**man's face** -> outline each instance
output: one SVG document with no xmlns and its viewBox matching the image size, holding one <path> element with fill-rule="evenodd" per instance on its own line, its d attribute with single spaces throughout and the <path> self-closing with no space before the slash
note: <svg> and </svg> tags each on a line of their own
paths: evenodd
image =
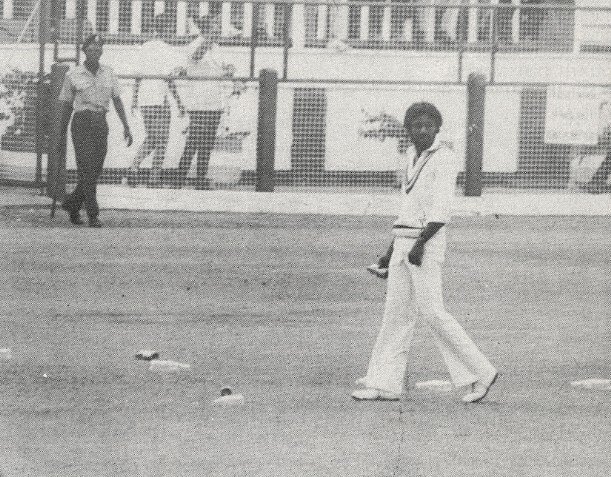
<svg viewBox="0 0 611 477">
<path fill-rule="evenodd" d="M 418 149 L 423 150 L 427 149 L 431 147 L 439 130 L 439 128 L 434 118 L 427 114 L 422 114 L 413 119 L 409 125 L 408 132 L 411 139 Z"/>
<path fill-rule="evenodd" d="M 103 49 L 102 44 L 94 41 L 87 46 L 84 51 L 87 61 L 92 62 L 98 62 L 102 55 Z"/>
</svg>

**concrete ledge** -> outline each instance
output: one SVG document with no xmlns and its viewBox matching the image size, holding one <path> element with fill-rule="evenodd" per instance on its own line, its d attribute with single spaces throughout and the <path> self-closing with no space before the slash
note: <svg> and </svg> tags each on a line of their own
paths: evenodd
<svg viewBox="0 0 611 477">
<path fill-rule="evenodd" d="M 336 192 L 338 193 L 308 192 L 280 192 L 266 193 L 246 191 L 205 191 L 158 189 L 132 189 L 116 186 L 98 186 L 100 205 L 104 208 L 138 210 L 175 210 L 201 212 L 205 211 L 257 213 L 290 213 L 313 214 L 394 216 L 400 204 L 399 194 Z M 455 215 L 611 215 L 611 194 L 602 194 L 598 195 L 575 193 L 535 193 L 531 194 L 515 192 L 488 194 L 478 198 L 456 196 L 454 211 Z"/>
<path fill-rule="evenodd" d="M 107 209 L 176 211 L 209 212 L 276 213 L 395 216 L 400 203 L 399 193 L 301 192 L 258 193 L 249 191 L 209 191 L 131 188 L 116 186 L 102 185 L 97 187 L 100 206 Z M 611 216 L 611 194 L 596 195 L 581 193 L 515 193 L 490 193 L 478 198 L 456 196 L 453 214 L 458 216 L 479 215 L 522 215 L 527 216 L 554 215 Z M 8 187 L 0 187 L 0 206 L 50 206 L 52 200 L 33 189 Z"/>
</svg>

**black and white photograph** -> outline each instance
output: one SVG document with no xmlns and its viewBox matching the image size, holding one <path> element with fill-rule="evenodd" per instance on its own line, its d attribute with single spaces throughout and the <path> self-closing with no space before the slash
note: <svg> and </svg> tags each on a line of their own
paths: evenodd
<svg viewBox="0 0 611 477">
<path fill-rule="evenodd" d="M 611 470 L 611 3 L 599 0 L 0 0 L 0 477 L 607 477 Z"/>
</svg>

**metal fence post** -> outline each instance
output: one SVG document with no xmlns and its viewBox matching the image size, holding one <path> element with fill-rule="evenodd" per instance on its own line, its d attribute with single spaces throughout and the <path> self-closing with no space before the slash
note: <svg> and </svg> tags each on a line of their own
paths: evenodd
<svg viewBox="0 0 611 477">
<path fill-rule="evenodd" d="M 262 69 L 259 75 L 258 127 L 257 132 L 256 191 L 261 192 L 270 192 L 274 191 L 275 149 L 278 76 L 276 71 L 269 69 Z"/>
<path fill-rule="evenodd" d="M 63 84 L 64 78 L 69 68 L 67 64 L 56 63 L 52 65 L 50 78 L 51 116 L 51 125 L 49 133 L 49 142 L 47 172 L 47 195 L 55 200 L 61 199 L 65 193 L 65 155 L 63 158 L 58 154 L 61 137 L 61 125 L 62 105 L 58 98 Z"/>
<path fill-rule="evenodd" d="M 483 137 L 484 129 L 484 118 L 485 96 L 486 80 L 483 74 L 471 73 L 468 78 L 467 87 L 467 104 L 468 108 L 467 115 L 467 131 L 465 185 L 465 196 L 481 196 L 482 192 Z"/>
</svg>

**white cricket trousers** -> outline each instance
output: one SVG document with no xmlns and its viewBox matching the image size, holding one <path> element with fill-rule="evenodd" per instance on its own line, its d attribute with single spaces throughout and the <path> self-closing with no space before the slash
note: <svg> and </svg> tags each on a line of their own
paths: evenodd
<svg viewBox="0 0 611 477">
<path fill-rule="evenodd" d="M 386 303 L 382 324 L 370 360 L 367 374 L 363 382 L 366 387 L 379 389 L 398 394 L 402 393 L 409 348 L 413 335 L 415 323 L 418 316 L 424 318 L 432 333 L 449 371 L 453 384 L 457 387 L 469 385 L 480 379 L 488 379 L 497 371 L 477 347 L 454 317 L 445 311 L 442 294 L 441 261 L 425 254 L 420 267 L 409 264 L 407 256 L 413 240 L 395 240 L 395 248 L 389 266 Z"/>
</svg>

